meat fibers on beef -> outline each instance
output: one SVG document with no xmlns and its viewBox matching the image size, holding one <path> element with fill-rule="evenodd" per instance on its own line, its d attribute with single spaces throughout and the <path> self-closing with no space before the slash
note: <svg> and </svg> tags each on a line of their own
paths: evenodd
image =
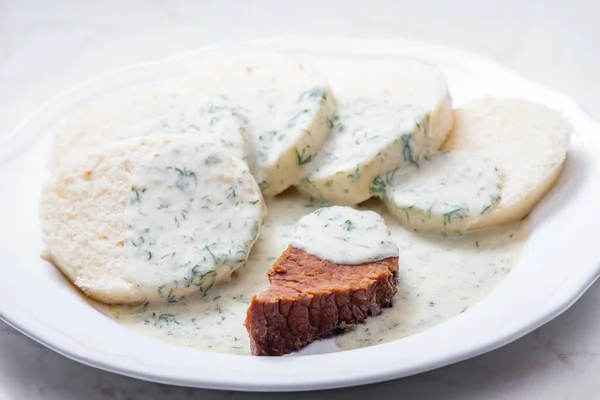
<svg viewBox="0 0 600 400">
<path fill-rule="evenodd" d="M 277 260 L 267 274 L 271 284 L 267 290 L 254 296 L 248 309 L 245 324 L 250 337 L 252 355 L 283 355 L 299 349 L 321 337 L 333 334 L 336 330 L 350 327 L 366 321 L 367 317 L 381 314 L 383 307 L 391 307 L 392 299 L 397 290 L 398 257 L 392 257 L 379 261 L 355 265 L 336 264 L 319 258 L 295 247 L 289 246 Z"/>
</svg>

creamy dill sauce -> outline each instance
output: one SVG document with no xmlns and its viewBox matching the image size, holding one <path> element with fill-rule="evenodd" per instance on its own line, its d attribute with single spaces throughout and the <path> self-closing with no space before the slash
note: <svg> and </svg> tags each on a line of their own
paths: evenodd
<svg viewBox="0 0 600 400">
<path fill-rule="evenodd" d="M 440 238 L 409 232 L 377 201 L 373 200 L 359 208 L 376 211 L 383 216 L 400 251 L 398 293 L 394 299 L 394 307 L 385 310 L 381 316 L 369 318 L 366 324 L 348 331 L 334 340 L 343 349 L 357 348 L 401 338 L 424 330 L 466 311 L 489 294 L 504 278 L 517 261 L 527 234 L 526 221 L 458 238 Z M 136 332 L 175 344 L 210 351 L 239 354 L 250 354 L 248 335 L 243 325 L 247 308 L 252 296 L 268 287 L 266 272 L 289 243 L 297 220 L 309 213 L 321 208 L 322 204 L 312 202 L 293 190 L 267 201 L 268 213 L 262 233 L 252 251 L 246 267 L 238 269 L 231 280 L 200 294 L 182 301 L 159 305 L 147 304 L 134 307 L 111 307 L 111 316 Z"/>
<path fill-rule="evenodd" d="M 310 165 L 322 161 L 328 174 L 310 176 L 307 181 L 319 198 L 340 199 L 340 203 L 357 203 L 370 196 L 372 179 L 400 163 L 408 165 L 419 162 L 420 156 L 428 153 L 427 138 L 435 149 L 439 143 L 426 135 L 425 127 L 430 125 L 430 115 L 421 111 L 406 109 L 400 122 L 393 119 L 397 112 L 375 100 L 376 108 L 361 104 L 351 107 L 341 106 L 337 117 L 335 100 L 324 78 L 315 70 L 293 60 L 234 62 L 224 68 L 220 65 L 211 73 L 192 74 L 184 79 L 183 87 L 204 87 L 229 95 L 236 100 L 245 119 L 237 118 L 226 127 L 217 127 L 212 131 L 218 134 L 222 129 L 238 133 L 238 124 L 244 128 L 257 159 L 250 161 L 256 179 L 265 195 L 273 195 L 296 183 L 301 174 L 309 176 Z M 182 190 L 167 200 L 180 218 L 176 220 L 161 207 L 162 203 L 135 203 L 128 214 L 130 228 L 126 251 L 132 263 L 127 268 L 132 277 L 145 274 L 142 285 L 162 287 L 155 301 L 135 306 L 116 306 L 109 309 L 113 318 L 138 333 L 181 346 L 223 353 L 250 354 L 248 335 L 243 324 L 251 297 L 269 287 L 266 272 L 289 244 L 297 221 L 325 205 L 290 190 L 267 201 L 268 213 L 262 231 L 245 265 L 229 252 L 238 250 L 230 241 L 237 237 L 243 215 L 218 209 L 219 216 L 237 225 L 226 230 L 222 223 L 204 226 L 216 216 L 207 211 L 196 219 L 183 218 L 182 211 L 193 205 L 211 207 L 200 194 Z M 399 285 L 393 308 L 385 309 L 381 316 L 369 318 L 366 324 L 347 331 L 335 339 L 340 348 L 351 349 L 398 339 L 431 327 L 467 310 L 490 293 L 505 277 L 517 260 L 526 237 L 526 222 L 508 225 L 493 230 L 452 238 L 426 236 L 408 230 L 375 199 L 358 209 L 372 210 L 382 215 L 399 250 Z M 159 163 L 162 172 L 140 173 L 132 198 L 143 199 L 150 190 L 164 191 L 159 182 L 172 182 L 174 186 L 183 177 L 193 187 L 206 185 L 189 174 L 190 167 L 167 171 L 168 165 L 182 158 L 173 157 L 172 162 Z M 203 114 L 197 118 L 196 111 L 178 107 L 171 115 L 161 121 L 165 114 L 156 112 L 157 124 L 147 132 L 190 133 L 200 125 L 209 131 L 215 121 Z M 163 257 L 169 257 L 173 250 L 187 267 L 178 272 L 164 269 Z M 223 270 L 233 274 L 230 280 L 213 284 L 221 256 L 230 261 Z M 378 123 L 379 130 L 366 132 L 360 114 L 366 111 L 372 114 L 370 125 Z M 165 230 L 153 241 L 145 236 L 147 228 Z M 400 132 L 391 144 L 382 138 L 391 129 Z M 249 143 L 222 143 L 239 151 Z M 330 134 L 334 144 L 317 153 Z M 330 258 L 336 247 L 321 250 Z M 209 247 L 196 247 L 192 242 L 210 243 Z M 230 195 L 221 191 L 220 196 L 231 203 Z M 164 243 L 151 250 L 146 243 Z M 370 174 L 368 164 L 381 167 Z M 389 245 L 381 255 L 391 254 L 393 248 Z M 388 119 L 382 120 L 381 111 L 389 111 Z M 399 154 L 395 161 L 385 153 Z M 180 299 L 189 290 L 197 292 Z M 357 164 L 356 157 L 367 156 Z M 204 188 L 211 195 L 215 188 Z M 158 272 L 154 277 L 147 270 Z"/>
<path fill-rule="evenodd" d="M 323 198 L 332 203 L 351 205 L 357 204 L 371 197 L 370 186 L 375 177 L 395 168 L 415 163 L 418 158 L 432 150 L 427 130 L 429 116 L 426 110 L 421 107 L 404 104 L 400 105 L 372 97 L 360 97 L 339 102 L 337 115 L 331 121 L 332 133 L 314 158 L 302 167 L 303 177 L 301 183 L 302 190 L 316 198 Z"/>
<path fill-rule="evenodd" d="M 295 184 L 300 173 L 300 167 L 314 157 L 331 130 L 329 123 L 336 109 L 335 101 L 327 82 L 322 74 L 316 69 L 292 57 L 277 55 L 258 55 L 237 58 L 206 65 L 188 76 L 186 80 L 190 86 L 195 87 L 201 82 L 211 91 L 227 94 L 241 105 L 248 120 L 249 135 L 256 155 L 256 163 L 253 173 L 264 194 L 271 196 L 282 192 L 291 185 Z"/>
<path fill-rule="evenodd" d="M 368 320 L 366 325 L 353 328 L 336 338 L 336 344 L 343 349 L 354 349 L 402 338 L 422 331 L 466 311 L 487 296 L 508 274 L 519 257 L 527 235 L 527 221 L 522 221 L 487 231 L 478 232 L 468 236 L 453 238 L 433 237 L 407 231 L 393 223 L 392 236 L 400 250 L 398 294 L 393 298 L 393 307 L 384 310 L 382 315 Z"/>
<path fill-rule="evenodd" d="M 376 261 L 398 256 L 398 248 L 391 238 L 390 233 L 382 217 L 373 211 L 360 211 L 349 207 L 337 206 L 321 208 L 305 216 L 298 221 L 291 238 L 290 245 L 303 250 L 320 258 L 339 264 L 353 265 Z"/>
<path fill-rule="evenodd" d="M 255 122 L 251 129 L 254 133 L 254 144 L 257 155 L 258 167 L 256 177 L 262 190 L 269 194 L 275 194 L 281 192 L 295 181 L 298 174 L 299 167 L 313 158 L 327 135 L 328 131 L 326 120 L 332 112 L 333 108 L 329 101 L 326 87 L 315 86 L 301 93 L 293 98 L 295 92 L 283 93 L 279 90 L 262 90 L 258 92 L 256 99 L 251 99 L 252 105 L 247 105 L 250 111 L 251 121 Z"/>
<path fill-rule="evenodd" d="M 124 215 L 124 277 L 137 285 L 138 289 L 152 300 L 175 302 L 180 297 L 210 287 L 216 282 L 227 279 L 235 269 L 245 264 L 248 255 L 260 231 L 264 215 L 264 202 L 260 191 L 245 164 L 218 146 L 208 143 L 173 140 L 166 142 L 133 171 L 131 181 L 132 187 Z"/>
<path fill-rule="evenodd" d="M 204 94 L 208 98 L 202 101 L 196 100 L 194 105 L 189 105 L 185 107 L 176 109 L 157 122 L 130 130 L 124 136 L 133 136 L 149 134 L 163 134 L 192 135 L 219 144 L 230 152 L 236 157 L 246 162 L 253 171 L 254 164 L 248 130 L 248 119 L 244 111 L 230 99 L 223 95 L 213 94 L 209 95 Z"/>
<path fill-rule="evenodd" d="M 422 232 L 456 234 L 466 230 L 483 216 L 494 209 L 501 197 L 503 177 L 495 162 L 487 156 L 481 153 L 456 150 L 458 151 L 441 152 L 419 160 L 418 165 L 411 165 L 378 177 L 372 187 L 380 193 L 391 211 L 406 228 Z"/>
</svg>

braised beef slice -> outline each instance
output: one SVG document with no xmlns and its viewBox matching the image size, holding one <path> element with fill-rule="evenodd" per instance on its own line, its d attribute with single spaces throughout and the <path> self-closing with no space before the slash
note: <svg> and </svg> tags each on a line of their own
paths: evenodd
<svg viewBox="0 0 600 400">
<path fill-rule="evenodd" d="M 248 310 L 245 324 L 250 337 L 252 355 L 283 355 L 299 349 L 320 337 L 330 335 L 339 329 L 343 329 L 364 322 L 368 316 L 380 315 L 382 307 L 391 307 L 393 297 L 397 290 L 397 272 L 398 258 L 394 257 L 375 262 L 356 265 L 348 265 L 336 264 L 319 258 L 295 247 L 289 246 L 283 253 L 267 273 L 271 284 L 268 289 L 254 297 Z"/>
</svg>

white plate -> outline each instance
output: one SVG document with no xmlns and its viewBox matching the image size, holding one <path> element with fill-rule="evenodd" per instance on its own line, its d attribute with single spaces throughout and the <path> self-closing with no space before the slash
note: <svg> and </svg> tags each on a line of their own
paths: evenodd
<svg viewBox="0 0 600 400">
<path fill-rule="evenodd" d="M 552 319 L 572 305 L 596 279 L 600 271 L 600 221 L 598 202 L 600 195 L 600 126 L 592 120 L 571 100 L 553 91 L 541 87 L 490 61 L 459 50 L 422 43 L 403 41 L 372 41 L 299 37 L 289 37 L 263 41 L 224 43 L 152 63 L 125 68 L 90 80 L 60 95 L 34 113 L 0 144 L 0 303 L 0 316 L 18 330 L 60 353 L 83 363 L 118 373 L 152 381 L 197 387 L 240 390 L 305 390 L 356 385 L 406 376 L 469 358 L 511 342 Z M 485 300 L 465 313 L 422 333 L 401 340 L 364 349 L 315 355 L 327 345 L 311 346 L 310 355 L 273 358 L 208 353 L 174 346 L 134 334 L 94 309 L 70 286 L 54 268 L 40 259 L 41 237 L 37 215 L 40 188 L 45 177 L 45 164 L 53 126 L 71 110 L 89 98 L 114 88 L 178 74 L 209 58 L 248 51 L 289 53 L 313 60 L 328 76 L 375 61 L 406 56 L 434 62 L 446 72 L 455 106 L 459 106 L 471 98 L 486 95 L 517 96 L 547 104 L 563 111 L 577 128 L 565 172 L 557 188 L 531 214 L 531 233 L 519 263 L 502 284 Z"/>
</svg>

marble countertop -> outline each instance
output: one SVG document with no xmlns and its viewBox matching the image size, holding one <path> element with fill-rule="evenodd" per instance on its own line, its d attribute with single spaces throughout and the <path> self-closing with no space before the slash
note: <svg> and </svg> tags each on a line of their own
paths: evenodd
<svg viewBox="0 0 600 400">
<path fill-rule="evenodd" d="M 564 92 L 580 102 L 591 115 L 600 119 L 600 8 L 600 3 L 593 0 L 549 1 L 545 0 L 488 2 L 474 0 L 438 1 L 304 1 L 300 3 L 277 1 L 105 1 L 101 2 L 0 0 L 0 137 L 10 131 L 30 112 L 59 92 L 85 79 L 118 67 L 150 60 L 192 49 L 216 41 L 295 34 L 369 38 L 410 38 L 461 47 L 493 58 L 535 80 Z M 598 398 L 600 367 L 600 284 L 596 284 L 567 312 L 550 323 L 508 346 L 482 356 L 451 366 L 401 380 L 349 389 L 288 395 L 288 399 L 309 398 L 343 399 L 350 395 L 380 398 L 459 399 L 579 399 Z M 250 394 L 188 389 L 148 383 L 83 366 L 46 349 L 0 322 L 0 399 L 113 399 L 117 400 L 279 398 L 277 394 Z"/>
</svg>

